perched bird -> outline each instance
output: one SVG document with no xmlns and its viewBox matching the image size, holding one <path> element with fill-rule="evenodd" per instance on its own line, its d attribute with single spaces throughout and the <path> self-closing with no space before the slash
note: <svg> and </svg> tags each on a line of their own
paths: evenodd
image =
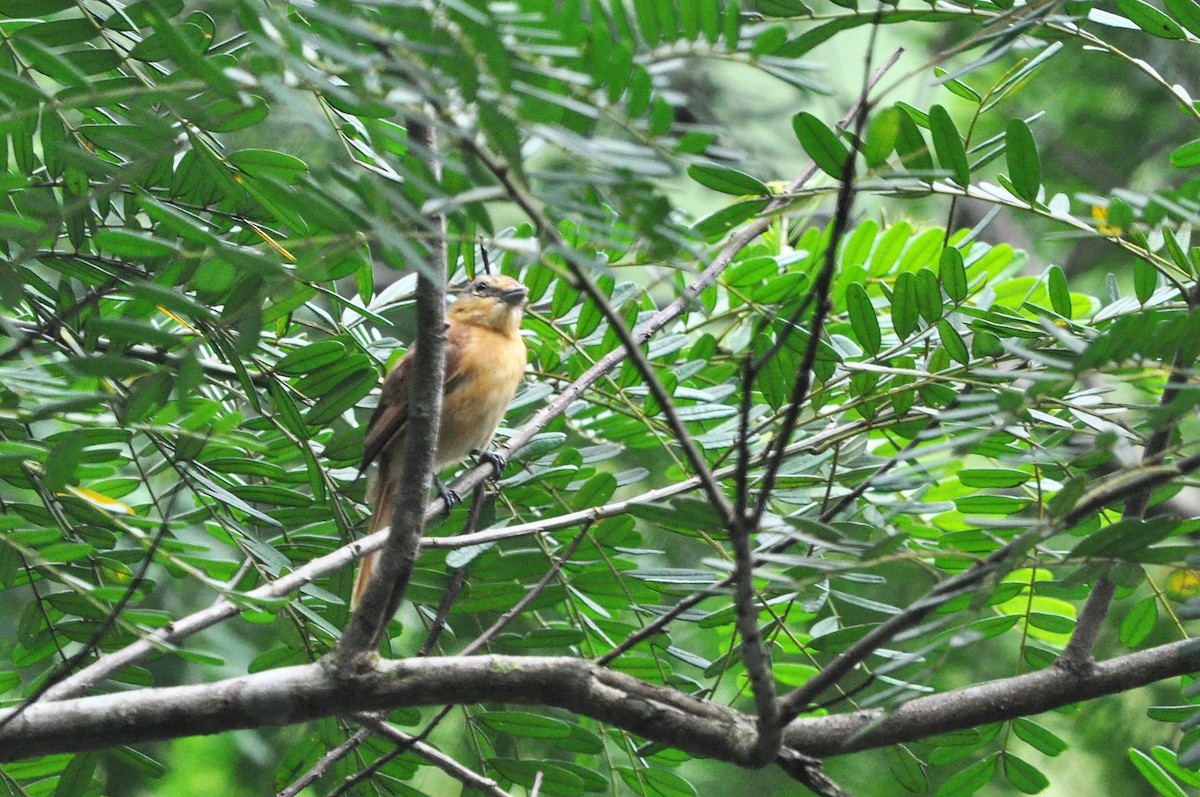
<svg viewBox="0 0 1200 797">
<path fill-rule="evenodd" d="M 476 452 L 485 452 L 523 377 L 527 350 L 519 332 L 527 291 L 519 282 L 502 275 L 483 275 L 468 284 L 449 309 L 443 401 L 434 470 L 440 470 Z M 367 495 L 374 505 L 368 533 L 375 533 L 389 524 L 397 487 L 412 385 L 413 350 L 400 359 L 383 381 L 379 403 L 368 425 L 362 469 L 377 461 L 378 469 Z M 372 553 L 362 560 L 351 602 L 356 604 L 370 579 L 378 554 Z M 439 491 L 448 501 L 458 499 L 437 481 Z M 493 454 L 490 458 L 503 468 L 503 461 Z"/>
</svg>

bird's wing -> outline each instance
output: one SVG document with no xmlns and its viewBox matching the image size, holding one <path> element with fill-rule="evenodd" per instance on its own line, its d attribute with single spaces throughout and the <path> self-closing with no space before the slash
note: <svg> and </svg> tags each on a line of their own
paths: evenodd
<svg viewBox="0 0 1200 797">
<path fill-rule="evenodd" d="M 360 470 L 365 470 L 378 456 L 392 438 L 403 429 L 408 417 L 408 405 L 413 357 L 413 351 L 409 350 L 385 378 L 383 384 L 379 401 L 368 425 L 364 451 Z"/>
<path fill-rule="evenodd" d="M 383 384 L 379 402 L 369 422 L 360 470 L 365 470 L 397 436 L 402 433 L 408 418 L 412 368 L 414 350 L 409 350 L 386 377 Z M 464 377 L 464 365 L 463 350 L 470 336 L 470 329 L 462 325 L 455 325 L 450 328 L 446 348 L 445 380 L 443 391 L 446 395 L 456 388 Z"/>
</svg>

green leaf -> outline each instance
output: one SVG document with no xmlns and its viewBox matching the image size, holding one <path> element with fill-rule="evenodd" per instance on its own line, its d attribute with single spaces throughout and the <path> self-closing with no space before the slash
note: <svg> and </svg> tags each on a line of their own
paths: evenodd
<svg viewBox="0 0 1200 797">
<path fill-rule="evenodd" d="M 719 192 L 736 196 L 755 195 L 770 195 L 770 190 L 766 185 L 752 176 L 738 170 L 712 163 L 697 163 L 688 167 L 688 175 L 699 184 Z"/>
<path fill-rule="evenodd" d="M 1136 602 L 1122 621 L 1119 631 L 1119 639 L 1122 645 L 1131 648 L 1136 648 L 1146 639 L 1153 630 L 1158 618 L 1158 599 L 1154 596 L 1149 596 Z"/>
<path fill-rule="evenodd" d="M 841 255 L 841 266 L 843 270 L 857 268 L 865 263 L 872 247 L 873 242 L 878 231 L 878 224 L 875 220 L 868 218 L 854 230 L 853 234 L 848 236 Z"/>
<path fill-rule="evenodd" d="M 135 60 L 149 62 L 166 60 L 170 58 L 178 58 L 181 63 L 188 62 L 211 43 L 211 38 L 202 26 L 192 23 L 184 23 L 168 33 L 161 31 L 151 34 L 137 43 L 129 53 L 129 57 Z"/>
<path fill-rule="evenodd" d="M 309 425 L 318 426 L 326 424 L 347 410 L 352 408 L 374 388 L 379 380 L 378 374 L 373 367 L 366 365 L 352 371 L 329 389 L 321 394 L 319 399 L 308 412 L 305 419 Z"/>
<path fill-rule="evenodd" d="M 769 203 L 769 199 L 754 199 L 740 201 L 714 212 L 695 223 L 694 228 L 697 234 L 710 241 L 723 237 L 728 231 L 750 219 L 766 208 Z"/>
<path fill-rule="evenodd" d="M 906 247 L 899 264 L 900 271 L 915 271 L 930 264 L 941 252 L 945 238 L 944 230 L 934 228 L 926 230 L 911 240 Z"/>
<path fill-rule="evenodd" d="M 1060 737 L 1049 730 L 1033 721 L 1026 718 L 1019 718 L 1013 721 L 1013 729 L 1018 738 L 1045 755 L 1056 756 L 1067 749 L 1068 745 Z"/>
<path fill-rule="evenodd" d="M 513 736 L 542 739 L 562 739 L 571 736 L 571 725 L 560 720 L 531 713 L 510 711 L 488 711 L 478 716 L 477 721 L 481 724 L 500 732 Z"/>
<path fill-rule="evenodd" d="M 616 477 L 608 471 L 602 471 L 597 473 L 589 479 L 576 491 L 572 504 L 576 510 L 580 510 L 602 505 L 608 501 L 615 492 L 618 486 Z"/>
<path fill-rule="evenodd" d="M 754 6 L 757 11 L 765 16 L 782 17 L 811 16 L 811 11 L 801 0 L 754 0 Z M 687 4 L 681 2 L 681 7 Z"/>
<path fill-rule="evenodd" d="M 936 275 L 929 268 L 921 268 L 916 273 L 916 293 L 919 311 L 923 319 L 930 324 L 936 323 L 941 317 L 943 309 L 943 299 Z"/>
<path fill-rule="evenodd" d="M 912 234 L 912 227 L 908 222 L 902 220 L 891 226 L 877 242 L 871 256 L 867 272 L 873 277 L 883 276 L 893 271 L 897 266 L 899 257 Z"/>
<path fill-rule="evenodd" d="M 1057 41 L 1048 45 L 1034 58 L 1020 61 L 1006 73 L 992 90 L 990 94 L 990 98 L 981 109 L 981 113 L 989 110 L 1010 96 L 1028 83 L 1030 76 L 1044 65 L 1049 59 L 1062 50 L 1062 43 Z"/>
<path fill-rule="evenodd" d="M 725 10 L 722 21 L 722 33 L 726 47 L 729 52 L 735 51 L 739 45 L 741 33 L 741 10 L 739 0 L 732 0 L 725 4 Z"/>
<path fill-rule="evenodd" d="M 917 281 L 914 273 L 905 271 L 899 274 L 894 285 L 891 300 L 891 307 L 893 326 L 896 333 L 902 340 L 907 338 L 917 327 L 920 319 L 917 297 Z"/>
<path fill-rule="evenodd" d="M 700 21 L 700 25 L 709 44 L 717 45 L 721 31 L 720 8 L 717 0 L 698 0 Z"/>
<path fill-rule="evenodd" d="M 980 488 L 1012 488 L 1022 485 L 1031 478 L 1030 474 L 1020 470 L 1001 468 L 966 468 L 958 471 L 957 478 L 964 486 Z"/>
<path fill-rule="evenodd" d="M 1163 746 L 1156 746 L 1151 749 L 1151 757 L 1175 779 L 1192 788 L 1200 788 L 1200 773 L 1192 769 L 1186 768 L 1179 763 L 1175 752 Z"/>
<path fill-rule="evenodd" d="M 503 777 L 526 788 L 531 788 L 540 775 L 542 792 L 554 796 L 568 796 L 579 795 L 584 791 L 585 779 L 561 762 L 534 759 L 522 760 L 507 758 L 493 758 L 488 760 L 488 765 Z"/>
<path fill-rule="evenodd" d="M 1184 39 L 1186 35 L 1181 27 L 1171 18 L 1155 7 L 1141 0 L 1116 0 L 1116 6 L 1127 18 L 1143 30 L 1155 36 L 1167 39 Z"/>
<path fill-rule="evenodd" d="M 32 40 L 48 47 L 58 47 L 79 44 L 93 39 L 99 35 L 99 31 L 94 23 L 89 19 L 61 19 L 63 20 L 45 21 L 23 27 L 14 34 L 13 39 L 19 41 L 26 39 Z"/>
<path fill-rule="evenodd" d="M 291 352 L 279 361 L 274 368 L 277 372 L 292 376 L 301 375 L 315 371 L 338 361 L 345 357 L 347 353 L 344 344 L 337 340 L 329 339 L 307 345 Z"/>
<path fill-rule="evenodd" d="M 951 173 L 951 179 L 963 188 L 968 187 L 970 180 L 970 168 L 963 142 L 947 110 L 942 105 L 933 105 L 929 111 L 929 117 L 932 141 L 941 166 Z"/>
<path fill-rule="evenodd" d="M 867 130 L 862 152 L 868 167 L 874 169 L 885 164 L 895 147 L 900 131 L 900 117 L 902 113 L 898 108 L 890 107 L 881 110 L 872 118 Z"/>
<path fill-rule="evenodd" d="M 1195 0 L 1165 0 L 1165 5 L 1167 10 L 1177 22 L 1195 36 L 1200 37 L 1200 3 Z"/>
<path fill-rule="evenodd" d="M 850 152 L 834 132 L 815 116 L 806 112 L 800 112 L 794 116 L 792 122 L 795 133 L 806 153 L 820 169 L 830 176 L 839 180 L 843 179 L 843 172 L 850 158 Z"/>
<path fill-rule="evenodd" d="M 1143 777 L 1157 793 L 1165 797 L 1187 797 L 1186 793 L 1167 773 L 1162 767 L 1149 756 L 1139 750 L 1131 748 L 1128 752 L 1129 759 Z"/>
<path fill-rule="evenodd" d="M 970 360 L 970 354 L 962 337 L 948 320 L 943 320 L 938 323 L 939 339 L 951 357 L 957 362 L 966 366 Z"/>
<path fill-rule="evenodd" d="M 1180 521 L 1171 517 L 1157 517 L 1149 520 L 1137 519 L 1125 519 L 1099 529 L 1093 532 L 1079 543 L 1070 553 L 1069 557 L 1123 558 L 1132 557 L 1151 545 L 1165 538 L 1177 529 Z"/>
<path fill-rule="evenodd" d="M 117 228 L 100 230 L 92 237 L 99 248 L 118 257 L 136 259 L 168 256 L 176 253 L 180 250 L 174 243 L 143 232 Z"/>
<path fill-rule="evenodd" d="M 1006 778 L 1017 790 L 1026 794 L 1037 794 L 1049 786 L 1049 780 L 1041 771 L 1009 752 L 1005 752 L 1003 769 Z"/>
<path fill-rule="evenodd" d="M 1192 705 L 1164 706 L 1152 706 L 1147 709 L 1147 716 L 1155 721 L 1176 724 L 1187 719 L 1196 712 L 1196 707 Z"/>
<path fill-rule="evenodd" d="M 1179 168 L 1190 168 L 1200 166 L 1200 138 L 1179 147 L 1170 154 L 1170 162 L 1175 166 Z"/>
<path fill-rule="evenodd" d="M 1139 258 L 1134 260 L 1134 282 L 1135 294 L 1139 302 L 1144 305 L 1152 296 L 1157 287 L 1159 274 L 1156 268 L 1145 260 Z"/>
<path fill-rule="evenodd" d="M 744 288 L 759 284 L 778 274 L 779 268 L 778 262 L 773 257 L 756 257 L 744 260 L 734 265 L 725 272 L 725 280 L 729 285 Z"/>
<path fill-rule="evenodd" d="M 632 790 L 647 797 L 698 797 L 695 789 L 687 780 L 671 771 L 663 769 L 643 769 L 636 771 L 622 766 L 619 771 L 623 779 Z"/>
<path fill-rule="evenodd" d="M 866 291 L 861 283 L 852 283 L 847 287 L 846 298 L 847 310 L 853 331 L 858 342 L 868 354 L 874 355 L 880 351 L 882 340 L 881 332 L 876 312 Z"/>
<path fill-rule="evenodd" d="M 971 765 L 948 779 L 937 792 L 937 797 L 963 797 L 974 794 L 991 780 L 997 768 L 998 763 L 997 756 L 989 755 L 988 757 Z"/>
<path fill-rule="evenodd" d="M 962 253 L 955 247 L 949 247 L 943 251 L 940 260 L 940 276 L 943 288 L 952 301 L 959 304 L 966 299 L 968 292 L 968 283 Z"/>
<path fill-rule="evenodd" d="M 968 85 L 954 78 L 945 79 L 947 72 L 944 68 L 938 67 L 934 67 L 934 73 L 939 79 L 939 83 L 952 93 L 972 103 L 979 104 L 982 99 L 981 95 L 974 89 Z"/>
<path fill-rule="evenodd" d="M 903 745 L 896 745 L 884 749 L 884 753 L 890 771 L 902 788 L 912 793 L 924 793 L 928 787 L 928 780 L 924 766 L 918 758 Z"/>
<path fill-rule="evenodd" d="M 908 112 L 898 108 L 899 113 L 898 118 L 899 126 L 896 141 L 896 152 L 905 168 L 910 171 L 926 174 L 932 173 L 934 169 L 931 151 L 920 129 Z"/>
<path fill-rule="evenodd" d="M 1059 266 L 1051 266 L 1048 271 L 1047 280 L 1047 289 L 1052 307 L 1056 313 L 1068 319 L 1072 318 L 1072 304 L 1067 281 L 1065 274 Z"/>
<path fill-rule="evenodd" d="M 1039 189 L 1041 185 L 1041 167 L 1035 141 L 1028 125 L 1022 119 L 1014 118 L 1008 122 L 1005 135 L 1005 150 L 1010 180 L 1018 195 L 1032 204 L 1036 202 Z"/>
<path fill-rule="evenodd" d="M 308 172 L 308 166 L 301 160 L 293 156 L 277 151 L 262 149 L 243 149 L 228 154 L 227 158 L 231 164 L 243 172 L 256 177 L 271 176 L 285 183 L 294 183 Z"/>
<path fill-rule="evenodd" d="M 976 494 L 954 499 L 954 504 L 960 513 L 975 515 L 1012 515 L 1020 512 L 1030 505 L 1030 500 L 1022 497 L 1003 495 Z"/>
<path fill-rule="evenodd" d="M 633 7 L 636 20 L 641 33 L 647 44 L 653 47 L 661 41 L 663 36 L 656 9 L 656 3 L 652 0 L 633 0 Z"/>
</svg>

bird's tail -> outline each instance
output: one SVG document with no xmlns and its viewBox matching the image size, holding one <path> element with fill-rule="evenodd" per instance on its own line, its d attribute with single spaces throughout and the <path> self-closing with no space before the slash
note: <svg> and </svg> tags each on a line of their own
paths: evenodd
<svg viewBox="0 0 1200 797">
<path fill-rule="evenodd" d="M 367 534 L 376 533 L 389 525 L 392 512 L 393 500 L 396 488 L 394 482 L 388 480 L 382 484 L 385 480 L 376 475 L 376 481 L 368 493 L 374 493 L 374 507 Z M 379 553 L 375 551 L 362 558 L 351 598 L 351 609 L 355 608 L 360 600 L 372 575 Z"/>
</svg>

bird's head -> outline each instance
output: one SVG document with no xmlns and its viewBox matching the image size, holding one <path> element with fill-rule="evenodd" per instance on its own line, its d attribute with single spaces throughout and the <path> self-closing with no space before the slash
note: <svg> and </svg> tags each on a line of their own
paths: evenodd
<svg viewBox="0 0 1200 797">
<path fill-rule="evenodd" d="M 481 275 L 464 287 L 449 311 L 450 322 L 471 324 L 487 327 L 510 334 L 517 334 L 528 290 L 513 278 L 501 275 Z"/>
</svg>

